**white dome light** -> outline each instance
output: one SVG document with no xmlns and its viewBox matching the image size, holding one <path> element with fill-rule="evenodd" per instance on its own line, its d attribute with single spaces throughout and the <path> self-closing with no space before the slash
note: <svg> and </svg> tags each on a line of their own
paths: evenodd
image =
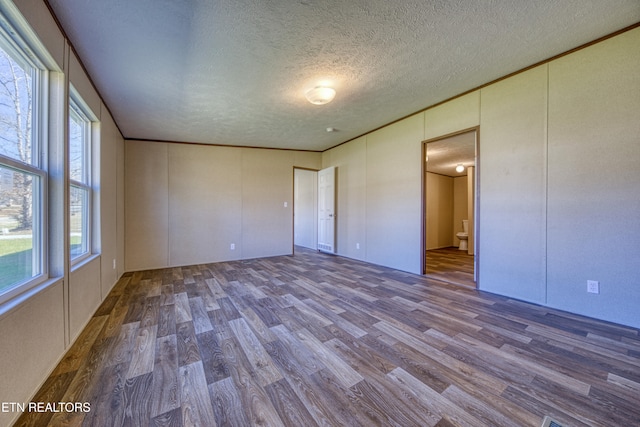
<svg viewBox="0 0 640 427">
<path fill-rule="evenodd" d="M 310 103 L 317 105 L 321 105 L 326 104 L 333 100 L 335 96 L 336 92 L 333 88 L 328 87 L 318 86 L 306 92 L 305 96 Z"/>
<path fill-rule="evenodd" d="M 465 167 L 461 164 L 459 164 L 457 165 L 455 170 L 460 173 L 464 171 L 465 169 Z"/>
</svg>

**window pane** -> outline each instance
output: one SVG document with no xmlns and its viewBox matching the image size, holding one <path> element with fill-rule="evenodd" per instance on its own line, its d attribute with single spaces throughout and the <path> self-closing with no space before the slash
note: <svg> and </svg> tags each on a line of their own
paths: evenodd
<svg viewBox="0 0 640 427">
<path fill-rule="evenodd" d="M 11 54 L 0 45 L 0 154 L 28 164 L 34 164 L 39 160 L 33 154 L 32 138 L 33 114 L 33 76 L 35 72 L 33 68 L 16 60 Z"/>
<path fill-rule="evenodd" d="M 36 242 L 40 241 L 38 234 L 40 229 L 38 220 L 34 221 L 34 211 L 37 219 L 37 208 L 39 196 L 38 186 L 40 177 L 0 166 L 0 295 L 19 284 L 40 274 L 41 272 L 39 246 Z"/>
<path fill-rule="evenodd" d="M 75 112 L 73 108 L 70 108 L 69 123 L 69 135 L 70 175 L 70 179 L 78 182 L 87 183 L 85 169 L 85 163 L 86 156 L 85 149 L 86 145 L 85 140 L 85 132 L 86 122 Z"/>
<path fill-rule="evenodd" d="M 71 259 L 75 258 L 88 252 L 88 190 L 80 187 L 72 186 L 70 188 L 70 243 Z"/>
</svg>

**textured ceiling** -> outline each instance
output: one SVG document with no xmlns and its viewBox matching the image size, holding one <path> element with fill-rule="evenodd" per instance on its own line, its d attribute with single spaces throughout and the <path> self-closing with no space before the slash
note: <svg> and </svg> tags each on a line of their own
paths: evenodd
<svg viewBox="0 0 640 427">
<path fill-rule="evenodd" d="M 317 150 L 323 150 L 483 84 L 606 35 L 640 21 L 639 0 L 513 0 L 509 1 L 433 0 L 270 0 L 47 0 L 96 85 L 125 138 Z M 326 81 L 338 91 L 334 101 L 321 107 L 306 102 L 304 91 Z M 336 128 L 336 132 L 328 133 L 326 127 Z"/>
<path fill-rule="evenodd" d="M 426 171 L 452 177 L 467 176 L 467 167 L 475 165 L 476 149 L 476 132 L 472 131 L 426 143 L 426 154 L 427 158 Z M 465 168 L 463 172 L 459 173 L 455 169 L 458 164 L 462 164 Z"/>
</svg>

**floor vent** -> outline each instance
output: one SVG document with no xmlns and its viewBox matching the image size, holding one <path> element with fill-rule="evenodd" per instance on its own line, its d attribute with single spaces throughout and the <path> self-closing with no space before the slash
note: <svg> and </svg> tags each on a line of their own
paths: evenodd
<svg viewBox="0 0 640 427">
<path fill-rule="evenodd" d="M 554 420 L 548 416 L 545 416 L 545 417 L 541 426 L 542 427 L 563 427 L 558 421 Z"/>
<path fill-rule="evenodd" d="M 317 246 L 318 250 L 322 251 L 327 252 L 333 253 L 333 245 L 326 244 L 322 243 L 318 243 Z"/>
</svg>

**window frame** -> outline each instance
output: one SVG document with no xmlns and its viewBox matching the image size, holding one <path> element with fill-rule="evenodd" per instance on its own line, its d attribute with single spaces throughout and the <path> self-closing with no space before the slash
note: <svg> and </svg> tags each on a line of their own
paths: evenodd
<svg viewBox="0 0 640 427">
<path fill-rule="evenodd" d="M 92 113 L 75 88 L 70 83 L 69 89 L 68 124 L 69 134 L 67 140 L 69 148 L 69 183 L 68 187 L 69 195 L 69 262 L 72 267 L 82 262 L 93 255 L 93 242 L 95 235 L 93 228 L 94 220 L 93 221 L 94 212 L 93 205 L 95 196 L 93 186 L 93 126 L 95 121 Z M 72 205 L 71 196 L 74 188 L 86 194 L 82 208 L 82 233 L 81 244 L 83 251 L 74 256 L 72 249 L 71 238 L 72 229 L 71 224 Z M 71 168 L 72 164 L 71 155 L 71 123 L 74 116 L 82 122 L 82 139 L 83 147 L 81 159 L 82 167 L 82 175 L 79 180 L 72 178 Z"/>
<path fill-rule="evenodd" d="M 48 247 L 48 183 L 49 179 L 48 166 L 48 83 L 48 69 L 20 36 L 18 31 L 0 13 L 0 48 L 15 62 L 22 67 L 31 69 L 31 158 L 29 163 L 13 157 L 0 153 L 0 167 L 19 173 L 32 176 L 32 259 L 32 275 L 10 285 L 7 289 L 0 291 L 0 304 L 3 304 L 43 283 L 49 279 Z"/>
</svg>

